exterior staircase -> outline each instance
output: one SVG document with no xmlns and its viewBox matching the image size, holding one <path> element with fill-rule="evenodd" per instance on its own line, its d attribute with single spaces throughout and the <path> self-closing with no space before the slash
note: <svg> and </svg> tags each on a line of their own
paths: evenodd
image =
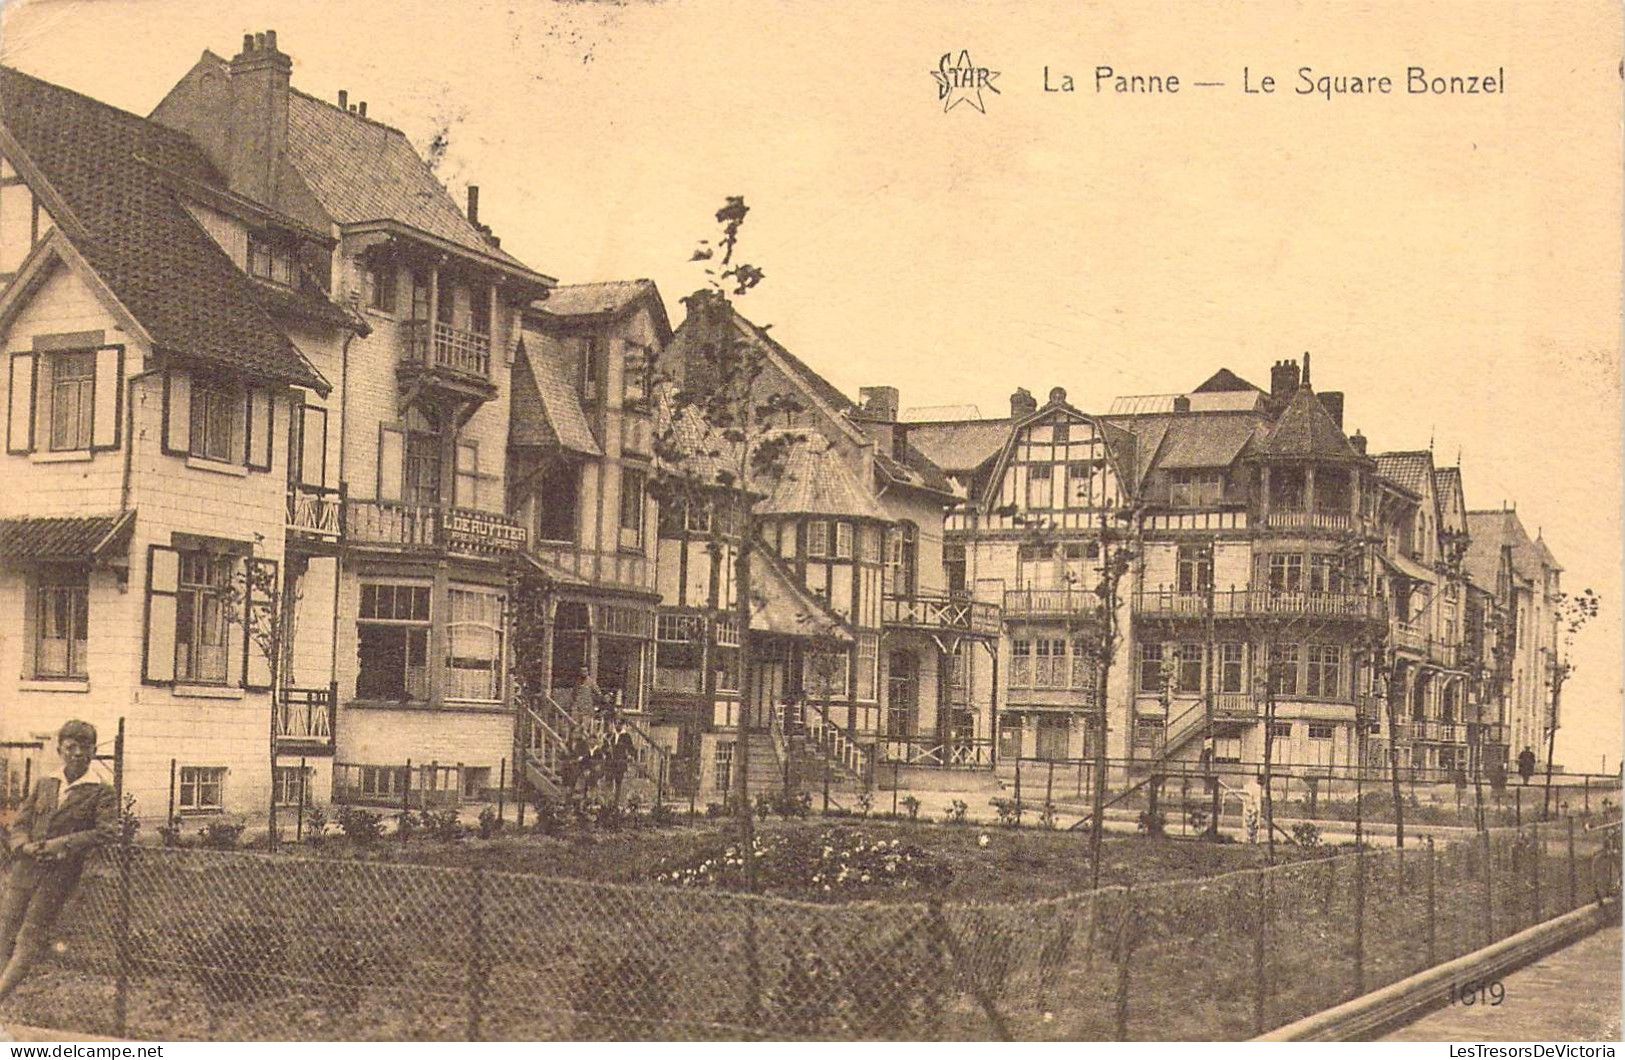
<svg viewBox="0 0 1625 1060">
<path fill-rule="evenodd" d="M 596 746 L 604 732 L 604 725 L 595 719 L 579 719 L 565 709 L 549 694 L 544 693 L 539 697 L 532 697 L 522 705 L 520 715 L 520 739 L 521 759 L 525 777 L 534 788 L 560 800 L 566 795 L 564 778 L 570 745 L 578 734 L 583 736 L 590 746 Z M 622 788 L 623 798 L 634 793 L 650 803 L 669 794 L 670 765 L 668 752 L 634 721 L 623 719 L 633 738 L 633 751 Z"/>
</svg>

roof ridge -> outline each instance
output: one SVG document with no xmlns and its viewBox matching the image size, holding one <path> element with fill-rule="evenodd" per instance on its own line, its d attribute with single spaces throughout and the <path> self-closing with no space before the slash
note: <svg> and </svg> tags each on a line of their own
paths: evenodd
<svg viewBox="0 0 1625 1060">
<path fill-rule="evenodd" d="M 370 117 L 340 107 L 336 104 L 315 95 L 289 85 L 289 94 L 296 95 L 329 108 L 347 117 L 353 118 L 393 133 L 410 142 L 403 130 L 397 127 Z"/>
</svg>

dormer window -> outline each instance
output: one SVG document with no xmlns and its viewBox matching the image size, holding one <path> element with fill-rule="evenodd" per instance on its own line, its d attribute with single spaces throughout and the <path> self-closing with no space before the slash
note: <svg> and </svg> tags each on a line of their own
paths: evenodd
<svg viewBox="0 0 1625 1060">
<path fill-rule="evenodd" d="M 248 239 L 248 272 L 254 277 L 284 286 L 293 286 L 294 276 L 294 257 L 290 247 L 265 237 L 251 234 Z"/>
</svg>

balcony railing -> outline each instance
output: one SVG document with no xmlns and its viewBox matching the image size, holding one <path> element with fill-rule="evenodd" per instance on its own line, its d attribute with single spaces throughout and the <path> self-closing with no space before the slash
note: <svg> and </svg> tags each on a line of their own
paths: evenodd
<svg viewBox="0 0 1625 1060">
<path fill-rule="evenodd" d="M 1057 589 L 1022 589 L 1006 590 L 1004 597 L 1004 612 L 1008 615 L 1060 616 L 1086 614 L 1100 610 L 1100 599 L 1093 591 L 1071 588 Z"/>
<path fill-rule="evenodd" d="M 1394 727 L 1396 737 L 1401 740 L 1420 741 L 1440 743 L 1467 744 L 1468 728 L 1466 724 L 1432 719 L 1412 720 L 1397 723 Z"/>
<path fill-rule="evenodd" d="M 527 537 L 523 526 L 504 515 L 467 509 L 390 502 L 349 500 L 344 507 L 344 535 L 351 545 L 384 547 L 407 551 L 436 552 L 482 557 L 499 556 L 522 548 Z"/>
<path fill-rule="evenodd" d="M 1335 531 L 1347 531 L 1360 529 L 1360 523 L 1348 511 L 1330 512 L 1300 511 L 1272 511 L 1263 516 L 1265 525 L 1272 529 L 1305 529 Z"/>
<path fill-rule="evenodd" d="M 286 526 L 288 530 L 306 534 L 335 539 L 340 536 L 342 528 L 342 508 L 340 494 L 336 491 L 304 486 L 299 486 L 289 490 L 287 497 Z"/>
<path fill-rule="evenodd" d="M 600 551 L 584 548 L 568 542 L 533 540 L 529 547 L 534 554 L 548 563 L 591 584 L 647 592 L 654 591 L 655 569 L 643 551 Z"/>
<path fill-rule="evenodd" d="M 950 630 L 987 636 L 997 636 L 1001 628 L 1000 610 L 996 605 L 974 601 L 967 596 L 886 596 L 883 602 L 883 622 L 887 625 L 916 627 L 934 630 Z"/>
<path fill-rule="evenodd" d="M 1429 639 L 1424 631 L 1411 623 L 1400 621 L 1392 622 L 1391 633 L 1393 642 L 1396 647 L 1405 648 L 1421 652 L 1427 652 L 1429 645 Z"/>
<path fill-rule="evenodd" d="M 1219 618 L 1253 616 L 1301 616 L 1374 620 L 1384 617 L 1383 600 L 1373 595 L 1342 592 L 1280 591 L 1265 589 L 1229 589 L 1214 591 L 1212 595 L 1213 614 Z M 1138 593 L 1134 599 L 1135 614 L 1148 617 L 1203 617 L 1207 612 L 1207 593 L 1160 589 Z"/>
<path fill-rule="evenodd" d="M 1224 720 L 1245 720 L 1256 718 L 1259 712 L 1258 701 L 1248 693 L 1213 693 L 1213 711 L 1215 719 Z"/>
<path fill-rule="evenodd" d="M 334 686 L 316 688 L 284 688 L 276 707 L 276 739 L 278 743 L 321 744 L 331 749 L 334 729 L 336 697 Z"/>
<path fill-rule="evenodd" d="M 462 329 L 437 321 L 416 320 L 403 323 L 404 345 L 403 362 L 417 367 L 449 372 L 486 382 L 491 382 L 491 341 L 488 335 Z"/>
</svg>

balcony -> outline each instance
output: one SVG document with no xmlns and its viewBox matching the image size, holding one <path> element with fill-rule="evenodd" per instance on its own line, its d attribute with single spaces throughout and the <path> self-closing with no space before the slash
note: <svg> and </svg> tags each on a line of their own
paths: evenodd
<svg viewBox="0 0 1625 1060">
<path fill-rule="evenodd" d="M 888 626 L 904 627 L 933 631 L 949 631 L 990 638 L 998 635 L 1001 629 L 1000 610 L 996 605 L 974 601 L 967 596 L 886 596 L 883 602 L 883 623 Z"/>
<path fill-rule="evenodd" d="M 351 546 L 428 554 L 445 554 L 478 558 L 498 558 L 521 550 L 526 540 L 526 531 L 521 525 L 504 515 L 467 509 L 390 502 L 349 500 L 344 506 L 343 534 Z"/>
<path fill-rule="evenodd" d="M 275 740 L 278 753 L 332 754 L 336 703 L 335 686 L 318 688 L 283 688 L 275 709 Z"/>
<path fill-rule="evenodd" d="M 1462 744 L 1467 742 L 1468 725 L 1434 719 L 1413 720 L 1398 723 L 1394 726 L 1395 734 L 1398 739 L 1419 742 Z"/>
<path fill-rule="evenodd" d="M 1250 721 L 1256 719 L 1259 713 L 1258 702 L 1248 693 L 1214 693 L 1212 697 L 1213 703 L 1213 713 L 1216 720 L 1227 721 Z"/>
<path fill-rule="evenodd" d="M 1394 647 L 1425 654 L 1429 648 L 1429 639 L 1424 631 L 1414 624 L 1395 620 L 1391 625 L 1391 635 Z"/>
<path fill-rule="evenodd" d="M 1363 531 L 1363 521 L 1346 511 L 1330 512 L 1298 511 L 1270 511 L 1264 515 L 1263 522 L 1266 528 L 1280 530 L 1309 530 L 1342 533 Z"/>
<path fill-rule="evenodd" d="M 401 377 L 450 390 L 459 396 L 485 400 L 495 396 L 496 388 L 493 382 L 491 340 L 489 335 L 454 327 L 438 321 L 413 320 L 401 324 L 402 344 L 398 373 Z"/>
<path fill-rule="evenodd" d="M 1098 611 L 1100 607 L 1099 597 L 1092 591 L 1070 588 L 1058 589 L 1025 589 L 1005 590 L 1003 610 L 1006 616 L 1039 617 L 1064 617 L 1090 614 Z"/>
<path fill-rule="evenodd" d="M 584 548 L 569 542 L 537 540 L 530 543 L 530 552 L 546 564 L 569 576 L 578 578 L 590 585 L 643 593 L 655 593 L 655 568 L 643 551 L 600 551 Z"/>
<path fill-rule="evenodd" d="M 303 537 L 337 541 L 342 532 L 342 506 L 340 494 L 336 491 L 301 485 L 290 489 L 287 496 L 286 530 Z"/>
<path fill-rule="evenodd" d="M 1384 612 L 1381 599 L 1367 594 L 1328 592 L 1232 589 L 1213 591 L 1212 602 L 1214 618 L 1273 616 L 1278 617 L 1307 617 L 1369 621 L 1382 619 Z M 1133 601 L 1135 614 L 1144 617 L 1169 618 L 1203 618 L 1207 612 L 1208 594 L 1163 589 L 1137 593 Z"/>
</svg>

